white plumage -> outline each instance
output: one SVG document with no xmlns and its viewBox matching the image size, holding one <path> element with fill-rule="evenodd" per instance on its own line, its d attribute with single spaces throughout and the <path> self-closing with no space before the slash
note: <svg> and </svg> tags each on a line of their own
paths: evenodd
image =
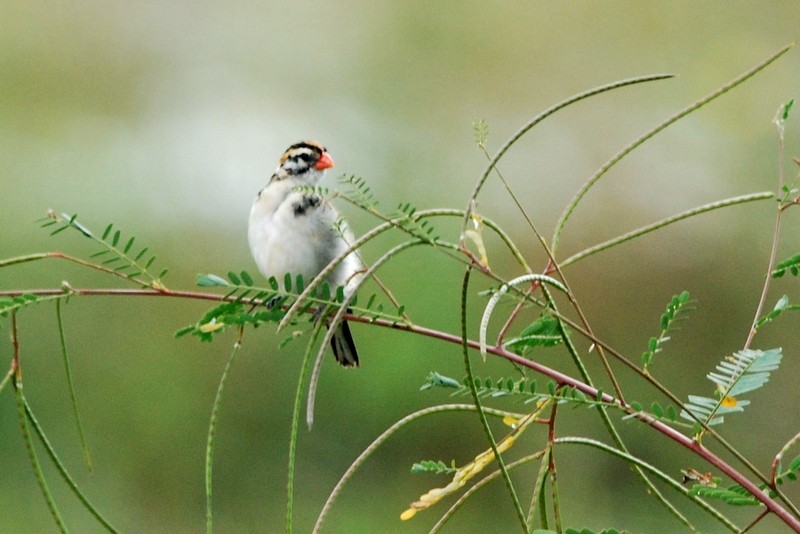
<svg viewBox="0 0 800 534">
<path fill-rule="evenodd" d="M 313 192 L 292 190 L 299 186 L 314 186 L 323 178 L 326 169 L 333 166 L 333 162 L 324 147 L 313 141 L 305 141 L 291 146 L 282 156 L 279 165 L 266 187 L 261 190 L 254 202 L 249 217 L 248 236 L 251 252 L 260 271 L 267 278 L 275 276 L 281 282 L 287 272 L 295 277 L 300 274 L 307 284 L 334 259 L 345 252 L 353 242 L 353 236 L 337 212 L 325 198 Z M 353 291 L 363 270 L 363 266 L 355 253 L 350 253 L 326 278 L 333 292 L 339 286 L 344 286 L 347 295 Z M 341 322 L 332 339 L 334 354 L 338 362 L 346 366 L 358 366 L 358 357 L 346 322 Z"/>
</svg>

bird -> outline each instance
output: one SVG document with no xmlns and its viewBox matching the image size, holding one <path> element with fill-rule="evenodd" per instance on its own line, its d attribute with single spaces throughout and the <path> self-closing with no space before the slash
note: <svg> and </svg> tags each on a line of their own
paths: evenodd
<svg viewBox="0 0 800 534">
<path fill-rule="evenodd" d="M 248 239 L 251 252 L 260 272 L 267 278 L 273 277 L 280 280 L 288 273 L 295 277 L 300 274 L 305 282 L 309 282 L 334 260 L 349 249 L 354 241 L 353 235 L 334 207 L 316 191 L 298 190 L 298 186 L 316 186 L 324 176 L 326 170 L 334 166 L 333 159 L 323 145 L 316 141 L 306 140 L 291 145 L 281 156 L 277 167 L 265 187 L 260 190 L 252 205 L 248 226 Z M 359 284 L 364 271 L 362 262 L 352 250 L 328 275 L 326 280 L 333 291 L 342 286 L 346 295 L 351 295 Z M 336 326 L 331 341 L 334 357 L 339 364 L 345 367 L 357 367 L 359 363 L 358 355 L 348 323 L 341 320 Z"/>
</svg>

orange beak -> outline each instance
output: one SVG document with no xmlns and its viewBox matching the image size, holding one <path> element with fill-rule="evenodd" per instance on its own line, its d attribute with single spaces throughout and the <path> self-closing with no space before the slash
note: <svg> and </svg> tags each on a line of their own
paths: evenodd
<svg viewBox="0 0 800 534">
<path fill-rule="evenodd" d="M 317 170 L 322 170 L 334 167 L 334 163 L 327 151 L 323 151 L 322 155 L 314 167 Z"/>
</svg>

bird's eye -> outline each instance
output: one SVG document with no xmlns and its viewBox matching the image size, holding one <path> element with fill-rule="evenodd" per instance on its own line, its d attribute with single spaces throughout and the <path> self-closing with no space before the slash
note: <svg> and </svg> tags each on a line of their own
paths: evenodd
<svg viewBox="0 0 800 534">
<path fill-rule="evenodd" d="M 311 160 L 311 155 L 305 152 L 300 154 L 297 157 L 303 161 L 307 163 Z"/>
</svg>

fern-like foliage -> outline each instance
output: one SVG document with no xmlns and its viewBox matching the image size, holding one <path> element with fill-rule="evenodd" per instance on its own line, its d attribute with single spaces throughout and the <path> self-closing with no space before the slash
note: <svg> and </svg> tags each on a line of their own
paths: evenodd
<svg viewBox="0 0 800 534">
<path fill-rule="evenodd" d="M 29 294 L 24 294 L 10 298 L 0 298 L 0 317 L 6 317 L 11 313 L 35 303 L 39 302 L 40 298 L 35 295 Z"/>
<path fill-rule="evenodd" d="M 718 499 L 730 505 L 739 506 L 751 506 L 761 504 L 756 498 L 740 485 L 733 485 L 726 487 L 718 487 L 696 484 L 691 488 L 690 493 L 700 497 Z"/>
<path fill-rule="evenodd" d="M 779 473 L 776 477 L 776 483 L 779 485 L 783 484 L 785 481 L 789 481 L 793 482 L 798 480 L 798 474 L 800 474 L 800 456 L 797 456 L 790 462 L 786 470 Z"/>
<path fill-rule="evenodd" d="M 790 304 L 789 299 L 787 295 L 783 295 L 776 303 L 773 309 L 762 317 L 756 322 L 755 326 L 756 330 L 765 324 L 774 320 L 781 316 L 784 312 L 791 311 L 800 311 L 800 305 L 794 304 Z"/>
<path fill-rule="evenodd" d="M 488 122 L 484 119 L 478 119 L 473 122 L 473 133 L 476 144 L 479 148 L 484 148 L 489 135 L 489 127 Z"/>
<path fill-rule="evenodd" d="M 674 325 L 677 320 L 686 316 L 679 317 L 680 313 L 689 309 L 690 297 L 688 290 L 673 296 L 665 311 L 660 318 L 660 334 L 656 337 L 651 337 L 648 343 L 648 350 L 642 354 L 643 369 L 646 374 L 648 372 L 648 368 L 657 353 L 661 352 L 661 345 L 665 343 L 670 339 L 669 332 L 674 329 Z"/>
<path fill-rule="evenodd" d="M 249 325 L 256 327 L 264 323 L 271 322 L 279 323 L 284 317 L 287 309 L 297 300 L 306 287 L 302 276 L 293 276 L 287 273 L 280 284 L 274 276 L 269 279 L 267 288 L 255 286 L 252 276 L 246 271 L 237 272 L 227 272 L 227 278 L 213 274 L 200 274 L 197 278 L 197 284 L 202 287 L 212 287 L 223 288 L 227 290 L 223 297 L 227 301 L 209 310 L 194 324 L 182 328 L 175 333 L 176 337 L 191 335 L 199 337 L 201 341 L 211 341 L 215 334 L 224 332 L 228 327 Z M 325 281 L 317 291 L 304 301 L 298 315 L 311 315 L 315 317 L 319 310 L 325 307 L 339 307 L 344 300 L 344 289 L 340 287 L 333 291 Z M 394 322 L 400 322 L 404 308 L 400 306 L 387 313 L 382 303 L 376 303 L 376 295 L 372 293 L 365 306 L 358 306 L 358 300 L 355 296 L 347 307 L 354 313 L 372 320 L 382 319 Z"/>
<path fill-rule="evenodd" d="M 678 418 L 678 414 L 677 410 L 673 405 L 669 404 L 665 407 L 656 401 L 652 402 L 649 410 L 646 410 L 642 404 L 636 401 L 632 401 L 630 404 L 631 409 L 635 412 L 624 417 L 623 419 L 631 419 L 635 417 L 637 413 L 643 412 L 663 422 L 672 424 L 677 422 Z"/>
<path fill-rule="evenodd" d="M 101 236 L 97 236 L 87 227 L 77 220 L 77 214 L 70 215 L 64 214 L 59 215 L 51 211 L 43 221 L 42 228 L 53 228 L 50 235 L 56 235 L 68 229 L 73 229 L 100 245 L 100 249 L 88 257 L 102 267 L 141 286 L 159 290 L 166 288 L 161 281 L 169 270 L 163 269 L 157 273 L 150 271 L 156 260 L 156 256 L 149 253 L 149 247 L 136 247 L 136 236 L 124 237 L 121 231 L 115 228 L 113 224 L 108 224 Z"/>
<path fill-rule="evenodd" d="M 529 353 L 533 349 L 537 347 L 552 347 L 562 343 L 561 327 L 558 320 L 551 315 L 545 314 L 536 319 L 533 323 L 523 329 L 519 336 L 512 338 L 504 343 L 504 348 L 508 349 L 519 355 L 523 356 Z"/>
<path fill-rule="evenodd" d="M 725 487 L 717 487 L 716 485 L 700 484 L 695 484 L 690 491 L 693 495 L 708 498 L 712 498 L 721 500 L 733 506 L 748 506 L 759 505 L 760 501 L 758 500 L 745 489 L 741 486 L 736 484 Z M 781 485 L 787 482 L 793 482 L 797 480 L 800 472 L 800 456 L 793 458 L 786 470 L 777 474 L 775 481 L 776 485 Z M 777 497 L 777 492 L 763 483 L 758 485 L 760 490 L 769 494 L 771 498 Z M 714 480 L 718 482 L 719 478 Z"/>
<path fill-rule="evenodd" d="M 350 176 L 344 176 L 339 179 L 340 183 L 351 187 L 345 194 L 349 200 L 367 211 L 376 211 L 378 202 L 364 179 L 351 174 Z"/>
<path fill-rule="evenodd" d="M 363 178 L 352 176 L 345 176 L 339 179 L 343 183 L 352 186 L 348 192 L 333 191 L 319 186 L 296 186 L 293 190 L 314 193 L 328 198 L 337 197 L 343 198 L 373 215 L 384 221 L 390 222 L 397 228 L 427 244 L 436 244 L 440 237 L 435 234 L 435 230 L 428 217 L 418 217 L 416 207 L 408 203 L 400 203 L 395 211 L 388 213 L 382 213 L 377 208 L 378 202 Z"/>
<path fill-rule="evenodd" d="M 448 377 L 437 372 L 432 372 L 427 375 L 425 383 L 419 388 L 422 391 L 436 387 L 442 387 L 459 389 L 462 387 L 462 383 L 455 379 Z"/>
<path fill-rule="evenodd" d="M 458 470 L 454 460 L 451 461 L 450 465 L 446 464 L 440 460 L 438 461 L 428 460 L 427 460 L 412 464 L 411 472 L 414 474 L 426 473 L 439 474 L 452 474 Z"/>
<path fill-rule="evenodd" d="M 800 275 L 800 252 L 776 264 L 771 274 L 773 277 L 778 278 L 783 276 L 788 272 L 795 276 Z"/>
<path fill-rule="evenodd" d="M 710 372 L 706 377 L 716 385 L 716 398 L 712 398 L 694 395 L 689 395 L 689 402 L 685 404 L 686 410 L 681 411 L 681 417 L 691 421 L 699 420 L 706 425 L 714 425 L 723 423 L 725 414 L 743 411 L 745 406 L 749 405 L 749 401 L 741 399 L 740 396 L 763 386 L 768 380 L 771 372 L 778 369 L 783 354 L 779 347 L 765 351 L 746 349 L 727 357 L 716 366 L 716 372 Z"/>
<path fill-rule="evenodd" d="M 598 405 L 620 407 L 616 405 L 610 405 L 601 401 L 602 391 L 596 400 L 589 397 L 579 390 L 571 387 L 558 387 L 555 381 L 547 381 L 544 390 L 539 390 L 536 379 L 523 379 L 480 377 L 475 377 L 473 383 L 479 396 L 486 398 L 517 397 L 525 404 L 551 399 L 561 403 L 569 403 L 594 407 Z M 426 378 L 425 382 L 420 389 L 445 388 L 452 390 L 450 397 L 471 395 L 471 389 L 467 378 L 460 381 L 433 371 Z"/>
<path fill-rule="evenodd" d="M 304 290 L 304 282 L 301 276 L 294 278 L 290 275 L 285 275 L 282 287 L 274 277 L 269 279 L 270 288 L 259 288 L 254 286 L 252 277 L 246 270 L 239 273 L 227 272 L 227 279 L 213 274 L 199 274 L 196 283 L 202 287 L 219 287 L 229 289 L 224 298 L 229 300 L 207 311 L 196 324 L 182 328 L 175 333 L 176 338 L 189 334 L 199 337 L 201 341 L 211 341 L 215 334 L 225 331 L 228 327 L 249 325 L 256 327 L 267 322 L 278 322 L 283 318 L 285 305 Z M 330 288 L 326 283 L 321 291 L 325 300 L 330 300 Z M 308 306 L 301 311 L 307 312 L 317 299 L 309 299 Z"/>
<path fill-rule="evenodd" d="M 388 215 L 389 219 L 393 220 L 396 226 L 410 235 L 419 239 L 424 243 L 434 244 L 439 240 L 439 236 L 434 233 L 435 231 L 428 218 L 422 218 L 415 216 L 417 209 L 409 203 L 400 203 L 395 211 Z"/>
</svg>

